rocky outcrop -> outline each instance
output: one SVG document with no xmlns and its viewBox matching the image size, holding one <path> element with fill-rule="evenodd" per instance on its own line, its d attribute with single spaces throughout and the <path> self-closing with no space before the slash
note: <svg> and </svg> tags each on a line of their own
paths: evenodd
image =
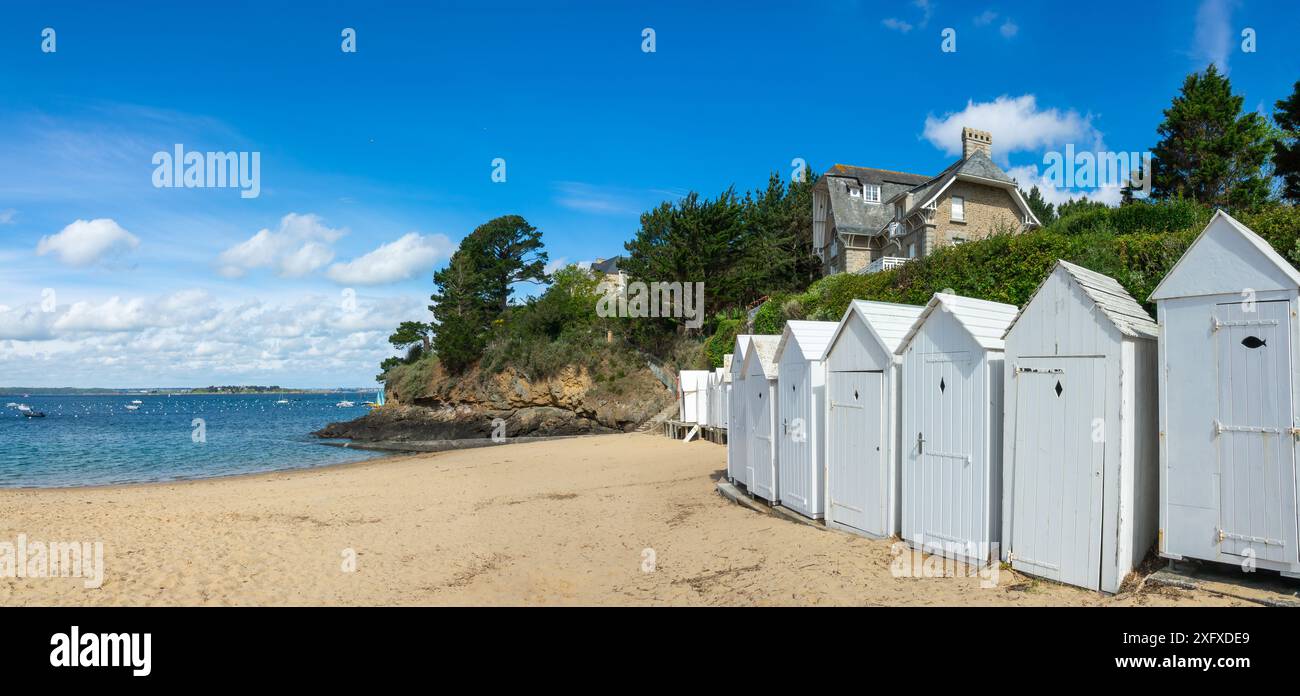
<svg viewBox="0 0 1300 696">
<path fill-rule="evenodd" d="M 567 367 L 554 376 L 536 380 L 511 369 L 493 375 L 482 375 L 473 370 L 466 374 L 452 377 L 436 367 L 428 383 L 414 393 L 404 393 L 400 385 L 390 385 L 386 394 L 388 405 L 353 421 L 331 424 L 313 434 L 325 438 L 347 438 L 362 442 L 403 442 L 454 439 L 488 438 L 503 424 L 505 437 L 570 435 L 630 431 L 664 407 L 674 396 L 648 371 L 619 378 L 617 386 L 598 383 L 585 368 Z"/>
</svg>

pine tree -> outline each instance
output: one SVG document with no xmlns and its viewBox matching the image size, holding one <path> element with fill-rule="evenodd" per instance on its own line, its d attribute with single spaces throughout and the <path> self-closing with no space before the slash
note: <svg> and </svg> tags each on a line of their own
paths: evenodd
<svg viewBox="0 0 1300 696">
<path fill-rule="evenodd" d="M 1281 131 L 1281 136 L 1275 141 L 1273 158 L 1274 174 L 1282 179 L 1282 197 L 1294 203 L 1300 204 L 1300 81 L 1296 81 L 1292 94 L 1287 98 L 1276 102 L 1275 107 L 1274 119 Z"/>
<path fill-rule="evenodd" d="M 1021 192 L 1025 199 L 1027 204 L 1042 225 L 1047 225 L 1057 218 L 1054 205 L 1046 201 L 1038 187 L 1034 185 L 1027 194 L 1022 190 Z"/>
<path fill-rule="evenodd" d="M 1262 116 L 1256 112 L 1241 113 L 1243 98 L 1233 94 L 1229 80 L 1211 64 L 1204 73 L 1195 73 L 1186 77 L 1180 93 L 1164 113 L 1165 119 L 1158 129 L 1161 140 L 1153 152 L 1153 197 L 1165 199 L 1184 197 L 1209 205 L 1247 207 L 1268 200 L 1269 184 L 1264 168 L 1272 148 L 1270 129 Z"/>
</svg>

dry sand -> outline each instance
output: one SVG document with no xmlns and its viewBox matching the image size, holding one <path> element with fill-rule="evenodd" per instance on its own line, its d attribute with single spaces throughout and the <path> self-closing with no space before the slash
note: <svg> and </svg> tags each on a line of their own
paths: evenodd
<svg viewBox="0 0 1300 696">
<path fill-rule="evenodd" d="M 977 578 L 896 578 L 890 575 L 892 543 L 825 531 L 740 507 L 714 491 L 725 464 L 725 448 L 705 442 L 681 443 L 656 435 L 599 436 L 377 460 L 354 465 L 182 483 L 59 490 L 0 490 L 0 541 L 14 541 L 20 533 L 35 541 L 103 541 L 106 571 L 102 588 L 87 589 L 75 578 L 0 579 L 0 605 L 1034 605 L 1233 604 L 1238 602 L 1207 593 L 1151 588 L 1110 597 L 1002 571 L 998 588 L 984 589 Z M 342 571 L 348 548 L 356 552 L 356 572 Z M 653 549 L 654 569 L 647 573 L 647 549 Z"/>
</svg>

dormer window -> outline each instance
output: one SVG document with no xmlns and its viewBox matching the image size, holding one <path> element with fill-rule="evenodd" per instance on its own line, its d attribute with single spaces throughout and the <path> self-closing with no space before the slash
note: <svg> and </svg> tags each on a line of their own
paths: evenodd
<svg viewBox="0 0 1300 696">
<path fill-rule="evenodd" d="M 864 199 L 868 202 L 877 204 L 881 202 L 881 187 L 877 184 L 866 184 L 864 190 Z"/>
<path fill-rule="evenodd" d="M 861 189 L 855 186 L 850 185 L 846 185 L 846 188 L 850 196 L 855 198 L 860 197 L 861 193 Z"/>
</svg>

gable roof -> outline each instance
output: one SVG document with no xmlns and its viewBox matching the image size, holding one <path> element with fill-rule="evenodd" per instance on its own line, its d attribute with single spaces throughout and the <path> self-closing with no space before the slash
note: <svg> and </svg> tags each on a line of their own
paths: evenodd
<svg viewBox="0 0 1300 696">
<path fill-rule="evenodd" d="M 1246 288 L 1257 290 L 1294 289 L 1300 287 L 1300 273 L 1262 238 L 1220 208 L 1147 299 L 1153 301 L 1182 297 L 1222 294 L 1239 294 Z M 1274 287 L 1262 287 L 1260 280 L 1272 280 Z"/>
<path fill-rule="evenodd" d="M 723 366 L 719 369 L 723 377 L 724 384 L 732 381 L 732 367 L 734 354 L 730 353 L 723 356 Z"/>
<path fill-rule="evenodd" d="M 781 337 L 774 335 L 750 335 L 750 348 L 745 357 L 743 373 L 750 374 L 750 366 L 757 361 L 766 379 L 776 379 L 778 373 L 777 364 L 774 358 Z"/>
<path fill-rule="evenodd" d="M 1005 346 L 1003 338 L 1007 329 L 1018 314 L 1018 309 L 1011 305 L 944 293 L 935 293 L 907 332 L 894 353 L 901 354 L 936 308 L 942 308 L 950 313 L 957 322 L 982 349 L 1002 351 Z"/>
<path fill-rule="evenodd" d="M 896 351 L 903 338 L 924 309 L 922 306 L 861 300 L 854 300 L 850 303 L 825 348 L 822 359 L 825 359 L 847 325 L 849 317 L 855 314 L 860 318 L 877 341 L 891 354 Z"/>
<path fill-rule="evenodd" d="M 745 378 L 743 368 L 745 358 L 750 346 L 750 340 L 754 335 L 743 334 L 736 336 L 731 367 L 734 375 L 739 374 L 741 379 Z"/>
<path fill-rule="evenodd" d="M 1030 304 L 1054 274 L 1061 271 L 1078 286 L 1100 312 L 1122 335 L 1134 338 L 1156 339 L 1158 335 L 1158 325 L 1132 296 L 1113 278 L 1063 260 L 1059 261 L 1030 297 L 1026 307 Z M 1007 336 L 1018 320 L 1019 314 L 1008 327 L 1003 337 Z"/>
<path fill-rule="evenodd" d="M 780 362 L 787 347 L 794 344 L 801 352 L 803 360 L 811 361 L 820 360 L 828 343 L 836 331 L 838 322 L 794 320 L 788 320 L 786 324 L 774 355 L 774 361 Z"/>
<path fill-rule="evenodd" d="M 901 217 L 905 219 L 931 202 L 954 182 L 960 179 L 993 185 L 1008 189 L 1013 199 L 1021 209 L 1033 219 L 1034 224 L 1042 225 L 1020 194 L 1014 179 L 1003 170 L 982 150 L 977 150 L 969 156 L 956 161 L 937 176 L 905 192 L 913 196 L 911 207 L 904 211 Z"/>
</svg>

